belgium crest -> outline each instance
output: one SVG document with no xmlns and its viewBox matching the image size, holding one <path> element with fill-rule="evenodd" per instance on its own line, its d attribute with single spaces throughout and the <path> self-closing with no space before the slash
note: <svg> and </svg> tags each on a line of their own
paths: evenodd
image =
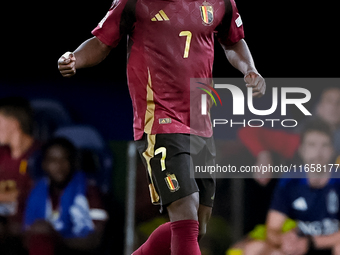
<svg viewBox="0 0 340 255">
<path fill-rule="evenodd" d="M 213 9 L 212 5 L 207 2 L 203 2 L 202 6 L 200 6 L 200 11 L 202 20 L 205 25 L 211 25 L 213 21 L 214 16 L 213 13 Z"/>
<path fill-rule="evenodd" d="M 173 192 L 177 191 L 180 187 L 177 179 L 175 175 L 176 174 L 167 174 L 167 176 L 168 177 L 164 178 L 167 185 L 171 192 Z"/>
</svg>

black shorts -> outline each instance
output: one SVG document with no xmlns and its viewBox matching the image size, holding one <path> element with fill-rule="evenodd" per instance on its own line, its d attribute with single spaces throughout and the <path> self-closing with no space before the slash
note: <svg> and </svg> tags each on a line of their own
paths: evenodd
<svg viewBox="0 0 340 255">
<path fill-rule="evenodd" d="M 142 138 L 136 142 L 137 148 L 141 156 L 148 173 L 149 186 L 151 199 L 153 204 L 158 204 L 166 206 L 179 199 L 187 196 L 195 192 L 199 192 L 200 204 L 207 206 L 212 207 L 215 195 L 215 180 L 208 172 L 205 178 L 195 178 L 190 176 L 190 170 L 193 174 L 193 167 L 196 165 L 214 165 L 216 153 L 215 146 L 213 138 L 206 138 L 198 136 L 186 134 L 158 134 L 154 135 L 144 134 Z"/>
</svg>

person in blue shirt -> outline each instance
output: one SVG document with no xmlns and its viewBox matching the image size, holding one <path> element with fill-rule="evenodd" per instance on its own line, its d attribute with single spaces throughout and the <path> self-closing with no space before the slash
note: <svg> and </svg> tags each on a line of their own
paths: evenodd
<svg viewBox="0 0 340 255">
<path fill-rule="evenodd" d="M 329 126 L 325 123 L 319 120 L 308 123 L 302 132 L 299 153 L 303 162 L 305 167 L 301 172 L 299 168 L 296 174 L 289 174 L 288 178 L 282 178 L 276 186 L 269 211 L 267 215 L 265 236 L 264 240 L 249 239 L 243 245 L 242 249 L 244 254 L 248 254 L 255 255 L 260 254 L 291 255 L 340 254 L 340 231 L 339 227 L 340 215 L 339 208 L 340 186 L 340 179 L 338 179 L 336 166 L 331 167 L 335 157 L 333 142 L 333 134 Z M 286 231 L 282 230 L 287 219 L 293 219 L 296 223 L 296 227 Z"/>
<path fill-rule="evenodd" d="M 24 217 L 24 224 L 27 247 L 30 255 L 79 254 L 97 254 L 100 247 L 106 223 L 108 216 L 103 204 L 101 195 L 97 187 L 87 179 L 86 174 L 77 168 L 77 150 L 71 142 L 65 138 L 57 137 L 51 140 L 43 147 L 42 152 L 43 157 L 42 164 L 42 168 L 46 172 L 46 176 L 37 183 L 29 195 Z"/>
</svg>

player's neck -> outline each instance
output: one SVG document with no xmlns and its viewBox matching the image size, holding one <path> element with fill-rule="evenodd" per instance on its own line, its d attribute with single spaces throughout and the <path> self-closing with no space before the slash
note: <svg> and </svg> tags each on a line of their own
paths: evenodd
<svg viewBox="0 0 340 255">
<path fill-rule="evenodd" d="M 11 151 L 11 157 L 15 159 L 20 158 L 32 145 L 34 141 L 34 140 L 31 136 L 24 133 L 17 133 L 17 134 L 13 136 L 9 144 Z"/>
<path fill-rule="evenodd" d="M 319 178 L 316 177 L 312 178 L 308 178 L 308 180 L 310 187 L 317 189 L 321 189 L 327 185 L 329 181 L 329 178 Z"/>
</svg>

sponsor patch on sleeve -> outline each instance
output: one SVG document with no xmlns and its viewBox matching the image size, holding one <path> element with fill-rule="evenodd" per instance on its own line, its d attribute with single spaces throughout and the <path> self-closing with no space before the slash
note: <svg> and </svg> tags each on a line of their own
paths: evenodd
<svg viewBox="0 0 340 255">
<path fill-rule="evenodd" d="M 239 27 L 243 24 L 240 14 L 237 19 L 236 18 L 235 22 L 237 26 L 238 27 Z"/>
</svg>

